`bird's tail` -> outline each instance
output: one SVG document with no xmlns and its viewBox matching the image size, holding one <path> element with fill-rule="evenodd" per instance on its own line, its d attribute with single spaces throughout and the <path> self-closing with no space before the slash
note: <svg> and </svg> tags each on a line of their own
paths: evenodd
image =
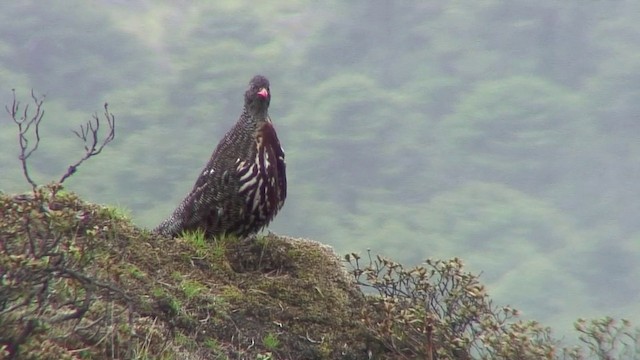
<svg viewBox="0 0 640 360">
<path fill-rule="evenodd" d="M 157 227 L 153 229 L 153 232 L 157 234 L 169 237 L 173 237 L 179 235 L 183 230 L 183 226 L 180 220 L 179 214 L 176 214 L 177 210 L 168 218 L 162 221 Z"/>
</svg>

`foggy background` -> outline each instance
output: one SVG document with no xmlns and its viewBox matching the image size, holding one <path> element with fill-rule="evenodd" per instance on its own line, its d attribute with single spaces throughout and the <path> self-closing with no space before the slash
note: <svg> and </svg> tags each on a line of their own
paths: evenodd
<svg viewBox="0 0 640 360">
<path fill-rule="evenodd" d="M 108 102 L 117 122 L 116 139 L 97 157 L 84 164 L 65 185 L 87 200 L 128 209 L 135 224 L 151 228 L 167 216 L 189 190 L 219 140 L 238 118 L 246 85 L 254 74 L 265 74 L 271 81 L 272 99 L 270 112 L 286 154 L 289 192 L 284 208 L 270 228 L 275 233 L 314 239 L 334 246 L 338 253 L 373 251 L 406 264 L 418 264 L 426 259 L 462 258 L 469 271 L 481 274 L 495 305 L 510 305 L 564 336 L 578 317 L 620 316 L 640 323 L 640 140 L 640 1 L 432 1 L 410 2 L 376 1 L 219 1 L 215 4 L 181 1 L 65 1 L 2 1 L 0 17 L 0 102 L 10 104 L 12 87 L 23 104 L 29 102 L 30 90 L 46 95 L 41 146 L 30 162 L 32 176 L 40 185 L 58 179 L 83 153 L 82 144 L 71 132 Z M 0 124 L 0 190 L 20 193 L 29 189 L 19 167 L 16 129 L 6 113 Z"/>
</svg>

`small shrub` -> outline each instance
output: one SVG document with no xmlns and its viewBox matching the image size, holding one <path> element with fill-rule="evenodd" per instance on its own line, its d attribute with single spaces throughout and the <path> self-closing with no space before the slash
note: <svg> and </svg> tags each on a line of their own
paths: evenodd
<svg viewBox="0 0 640 360">
<path fill-rule="evenodd" d="M 265 348 L 271 351 L 272 351 L 276 350 L 279 346 L 280 345 L 280 341 L 278 340 L 277 335 L 271 332 L 268 332 L 264 337 L 262 341 Z"/>
<path fill-rule="evenodd" d="M 364 266 L 360 263 L 361 257 L 354 253 L 346 257 L 352 268 L 351 273 L 359 285 L 378 294 L 368 297 L 369 305 L 362 310 L 361 319 L 369 335 L 381 345 L 381 351 L 391 358 L 410 359 L 418 358 L 427 359 L 552 359 L 556 343 L 550 338 L 550 330 L 534 322 L 526 323 L 514 320 L 518 315 L 517 311 L 508 307 L 495 307 L 475 275 L 464 272 L 462 261 L 456 258 L 447 261 L 439 260 L 427 260 L 423 266 L 406 269 L 400 264 L 379 256 L 374 259 L 369 255 L 368 263 Z"/>
</svg>

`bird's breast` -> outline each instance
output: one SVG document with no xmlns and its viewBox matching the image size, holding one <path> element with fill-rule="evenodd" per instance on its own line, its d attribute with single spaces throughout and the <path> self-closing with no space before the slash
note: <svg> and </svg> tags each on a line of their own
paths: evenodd
<svg viewBox="0 0 640 360">
<path fill-rule="evenodd" d="M 242 213 L 251 220 L 257 222 L 263 226 L 269 223 L 283 205 L 286 194 L 286 179 L 284 154 L 273 125 L 269 122 L 264 122 L 255 132 L 254 148 L 250 157 L 244 160 L 239 159 L 235 162 L 239 181 L 238 193 L 246 200 Z"/>
</svg>

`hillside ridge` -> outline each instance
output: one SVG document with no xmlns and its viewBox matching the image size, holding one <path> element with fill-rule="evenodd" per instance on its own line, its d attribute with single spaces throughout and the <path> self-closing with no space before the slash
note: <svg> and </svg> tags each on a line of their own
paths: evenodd
<svg viewBox="0 0 640 360">
<path fill-rule="evenodd" d="M 2 336 L 0 346 L 6 357 L 42 359 L 101 358 L 172 358 L 177 359 L 256 358 L 364 359 L 365 352 L 357 315 L 364 299 L 331 248 L 313 241 L 270 234 L 240 241 L 234 238 L 206 241 L 197 234 L 183 238 L 163 238 L 135 226 L 115 209 L 84 202 L 74 194 L 59 192 L 54 196 L 50 188 L 41 188 L 34 194 L 11 195 L 0 194 L 0 208 L 3 212 L 0 234 L 5 243 L 0 259 L 0 268 L 7 269 L 3 276 L 5 296 L 10 299 L 0 320 L 9 333 Z"/>
</svg>

